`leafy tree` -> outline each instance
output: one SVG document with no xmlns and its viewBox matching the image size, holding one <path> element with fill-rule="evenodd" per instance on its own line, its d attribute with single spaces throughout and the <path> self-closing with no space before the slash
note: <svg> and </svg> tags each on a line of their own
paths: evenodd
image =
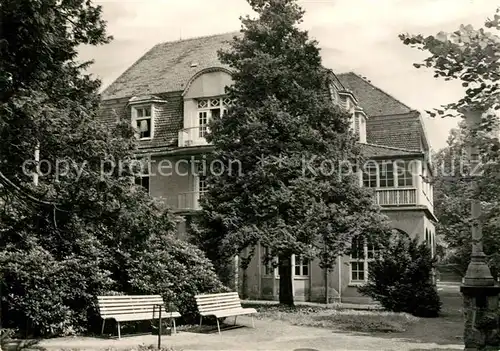
<svg viewBox="0 0 500 351">
<path fill-rule="evenodd" d="M 87 330 L 97 318 L 96 295 L 110 292 L 133 293 L 145 290 L 131 278 L 142 263 L 140 259 L 146 250 L 159 257 L 166 249 L 176 264 L 157 267 L 156 275 L 172 275 L 172 267 L 182 266 L 187 273 L 175 282 L 181 286 L 187 281 L 198 281 L 189 293 L 223 287 L 214 277 L 211 263 L 191 246 L 178 244 L 173 236 L 175 229 L 173 216 L 138 188 L 133 187 L 133 177 L 141 167 L 134 162 L 135 138 L 129 121 L 117 117 L 117 124 L 104 125 L 99 118 L 99 82 L 84 72 L 89 63 L 76 62 L 78 45 L 105 45 L 110 39 L 106 35 L 100 7 L 87 0 L 66 1 L 54 0 L 5 0 L 0 5 L 3 30 L 0 43 L 0 282 L 3 325 L 23 330 L 28 327 L 36 335 L 53 335 Z M 23 168 L 25 161 L 32 161 L 37 148 L 41 159 L 38 184 L 33 184 L 33 167 Z M 189 253 L 196 257 L 195 269 L 187 269 Z M 160 237 L 164 246 L 152 245 L 152 239 Z M 119 161 L 126 167 L 120 172 Z M 155 293 L 169 294 L 156 288 Z"/>
<path fill-rule="evenodd" d="M 203 210 L 195 228 L 196 239 L 210 257 L 222 262 L 248 248 L 243 264 L 247 265 L 257 243 L 269 248 L 270 257 L 277 257 L 280 276 L 279 297 L 280 303 L 293 305 L 291 270 L 291 254 L 307 258 L 319 257 L 322 267 L 332 268 L 338 255 L 345 251 L 354 235 L 377 236 L 385 231 L 385 220 L 374 203 L 369 191 L 359 187 L 359 178 L 351 173 L 353 163 L 361 159 L 354 134 L 349 131 L 350 117 L 333 104 L 328 93 L 329 73 L 322 65 L 317 42 L 309 39 L 307 32 L 298 28 L 304 13 L 295 0 L 249 0 L 258 18 L 242 18 L 242 36 L 233 38 L 231 50 L 219 52 L 220 60 L 233 70 L 233 84 L 227 92 L 234 103 L 226 115 L 211 121 L 209 140 L 215 147 L 214 158 L 221 167 L 208 175 L 209 192 L 204 198 Z M 352 161 L 342 168 L 344 160 Z"/>
<path fill-rule="evenodd" d="M 404 43 L 430 54 L 423 62 L 414 64 L 418 68 L 426 68 L 434 70 L 434 77 L 460 81 L 465 90 L 464 96 L 457 101 L 428 112 L 433 116 L 462 116 L 466 110 L 474 110 L 483 112 L 480 124 L 476 127 L 466 129 L 464 123 L 452 133 L 449 145 L 437 155 L 440 163 L 448 162 L 448 167 L 454 164 L 458 170 L 460 165 L 465 166 L 466 171 L 453 174 L 443 174 L 439 168 L 436 183 L 436 211 L 440 219 L 439 230 L 442 231 L 448 244 L 456 250 L 456 258 L 463 270 L 468 265 L 470 249 L 470 227 L 472 221 L 468 207 L 470 198 L 474 196 L 480 199 L 483 210 L 482 218 L 484 241 L 484 247 L 493 271 L 498 271 L 498 250 L 500 239 L 497 235 L 500 211 L 499 192 L 499 161 L 500 152 L 498 111 L 500 107 L 499 101 L 500 55 L 500 38 L 497 33 L 500 28 L 500 9 L 496 10 L 493 19 L 487 19 L 482 27 L 476 29 L 470 25 L 462 25 L 452 33 L 441 32 L 434 36 L 428 36 L 403 34 L 399 37 Z M 482 165 L 480 174 L 475 191 L 466 180 L 467 170 L 467 163 L 461 156 L 465 153 L 467 144 L 478 148 Z"/>
<path fill-rule="evenodd" d="M 367 284 L 358 288 L 361 293 L 372 298 L 380 303 L 385 309 L 396 312 L 405 312 L 422 317 L 437 317 L 441 307 L 440 299 L 435 286 L 432 282 L 432 271 L 435 261 L 432 257 L 430 249 L 426 243 L 418 243 L 418 238 L 411 239 L 398 231 L 389 245 L 384 249 L 376 260 L 370 263 L 370 272 Z"/>
<path fill-rule="evenodd" d="M 471 234 L 470 229 L 472 222 L 470 207 L 470 199 L 472 194 L 470 185 L 467 179 L 459 175 L 468 173 L 468 166 L 466 156 L 466 142 L 467 132 L 465 125 L 461 122 L 459 128 L 451 130 L 446 147 L 436 153 L 434 160 L 436 169 L 434 183 L 434 202 L 436 214 L 440 220 L 436 225 L 436 229 L 444 238 L 449 249 L 447 262 L 457 265 L 460 274 L 464 276 L 470 260 L 471 250 Z M 495 210 L 497 200 L 490 195 L 488 201 L 482 201 L 483 214 L 482 219 L 482 226 L 484 245 L 484 251 L 487 256 L 488 263 L 494 275 L 500 270 L 500 258 L 498 254 L 500 247 L 500 239 L 498 235 L 498 214 Z M 494 184 L 487 184 L 490 191 L 494 190 Z M 488 172 L 492 171 L 491 167 Z"/>
</svg>

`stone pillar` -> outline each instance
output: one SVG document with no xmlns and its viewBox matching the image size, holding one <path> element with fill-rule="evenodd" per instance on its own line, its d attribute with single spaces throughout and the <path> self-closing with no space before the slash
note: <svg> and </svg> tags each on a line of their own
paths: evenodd
<svg viewBox="0 0 500 351">
<path fill-rule="evenodd" d="M 476 179 L 480 175 L 478 166 L 480 165 L 479 152 L 475 141 L 474 130 L 479 127 L 482 116 L 482 111 L 476 110 L 463 111 L 469 128 L 472 133 L 469 154 L 471 167 L 474 171 L 469 174 L 469 178 L 473 191 L 471 202 L 472 226 L 472 250 L 471 259 L 462 285 L 460 289 L 463 295 L 464 303 L 464 338 L 465 350 L 471 351 L 482 350 L 498 350 L 500 345 L 499 323 L 498 310 L 499 305 L 498 296 L 500 292 L 500 288 L 493 278 L 486 262 L 486 257 L 483 251 L 482 229 L 480 220 L 481 212 L 481 207 L 478 195 L 480 190 Z"/>
<path fill-rule="evenodd" d="M 466 351 L 487 350 L 498 350 L 500 347 L 500 329 L 498 313 L 500 286 L 482 287 L 463 286 L 460 288 L 464 298 L 464 305 L 463 303 L 465 324 L 464 333 L 464 343 Z"/>
</svg>

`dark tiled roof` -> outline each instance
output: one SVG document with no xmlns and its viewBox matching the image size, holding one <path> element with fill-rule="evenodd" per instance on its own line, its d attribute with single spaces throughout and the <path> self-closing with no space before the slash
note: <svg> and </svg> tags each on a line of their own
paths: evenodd
<svg viewBox="0 0 500 351">
<path fill-rule="evenodd" d="M 218 59 L 217 50 L 230 47 L 228 43 L 238 32 L 227 33 L 163 43 L 155 46 L 125 72 L 102 93 L 103 100 L 120 102 L 108 107 L 108 114 L 112 109 L 121 114 L 129 114 L 126 105 L 126 99 L 138 95 L 163 95 L 176 92 L 175 97 L 169 95 L 167 104 L 163 106 L 160 115 L 159 125 L 154 142 L 145 143 L 144 147 L 173 146 L 176 142 L 178 129 L 182 128 L 182 100 L 178 92 L 184 90 L 190 79 L 197 73 L 207 68 L 222 67 L 227 68 Z M 407 150 L 422 151 L 423 125 L 418 113 L 354 73 L 351 72 L 337 75 L 339 82 L 347 89 L 353 92 L 362 108 L 368 116 L 367 127 L 367 142 L 373 144 Z M 370 149 L 377 155 L 381 152 Z"/>
<path fill-rule="evenodd" d="M 217 52 L 220 49 L 228 47 L 228 42 L 240 32 L 227 33 L 170 42 L 163 43 L 156 45 L 130 67 L 102 93 L 102 99 L 107 100 L 133 96 L 137 94 L 156 94 L 184 90 L 185 85 L 194 74 L 206 68 L 219 67 L 227 67 L 219 62 Z M 192 67 L 193 63 L 197 63 L 196 67 Z"/>
<path fill-rule="evenodd" d="M 360 144 L 361 152 L 364 157 L 369 158 L 397 157 L 398 156 L 414 156 L 421 153 L 416 151 L 379 145 L 369 144 Z"/>
<path fill-rule="evenodd" d="M 373 144 L 386 146 L 408 150 L 423 151 L 422 139 L 423 137 L 422 133 L 423 127 L 417 110 L 406 114 L 369 117 L 367 121 L 367 142 Z"/>
<path fill-rule="evenodd" d="M 385 92 L 370 83 L 353 72 L 338 74 L 338 78 L 346 88 L 352 91 L 358 100 L 360 105 L 368 116 L 391 115 L 409 113 L 412 109 Z"/>
</svg>

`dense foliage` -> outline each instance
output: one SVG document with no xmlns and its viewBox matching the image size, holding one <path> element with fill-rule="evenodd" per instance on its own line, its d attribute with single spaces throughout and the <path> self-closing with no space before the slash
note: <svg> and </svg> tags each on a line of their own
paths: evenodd
<svg viewBox="0 0 500 351">
<path fill-rule="evenodd" d="M 220 60 L 232 69 L 233 84 L 227 91 L 234 104 L 227 114 L 211 122 L 209 139 L 215 147 L 214 157 L 224 168 L 208 174 L 209 193 L 204 197 L 204 209 L 195 229 L 197 240 L 210 257 L 217 258 L 223 264 L 232 256 L 248 250 L 243 256 L 249 259 L 258 243 L 270 250 L 266 260 L 276 256 L 280 274 L 280 303 L 293 304 L 291 273 L 291 254 L 307 258 L 318 258 L 322 267 L 331 268 L 339 254 L 346 250 L 354 235 L 378 236 L 386 231 L 385 217 L 380 214 L 368 191 L 359 187 L 357 175 L 351 173 L 353 164 L 360 159 L 355 136 L 350 130 L 350 115 L 341 111 L 332 101 L 329 92 L 330 72 L 322 66 L 318 42 L 308 39 L 308 33 L 299 28 L 304 13 L 295 0 L 248 0 L 258 17 L 254 19 L 247 17 L 242 19 L 242 35 L 233 39 L 230 50 L 219 53 Z M 243 265 L 249 261 L 244 258 Z"/>
<path fill-rule="evenodd" d="M 471 250 L 471 226 L 472 222 L 470 201 L 472 194 L 471 184 L 466 177 L 460 177 L 460 173 L 467 173 L 468 166 L 466 161 L 467 147 L 466 142 L 467 130 L 462 122 L 459 127 L 451 131 L 448 140 L 447 146 L 436 153 L 434 160 L 436 168 L 434 184 L 434 199 L 435 211 L 440 221 L 436 224 L 436 229 L 444 238 L 447 248 L 446 262 L 456 266 L 460 274 L 464 276 L 470 260 Z M 481 185 L 483 194 L 482 199 L 482 229 L 484 244 L 484 252 L 487 257 L 487 261 L 495 277 L 500 270 L 500 244 L 498 214 L 498 196 L 495 191 L 496 187 L 495 183 L 488 184 L 483 181 Z M 491 164 L 484 169 L 483 176 L 491 181 L 493 176 L 492 172 L 497 172 L 497 167 Z"/>
<path fill-rule="evenodd" d="M 134 185 L 133 176 L 141 168 L 134 164 L 135 137 L 129 121 L 117 117 L 117 122 L 111 125 L 103 125 L 98 117 L 100 82 L 84 72 L 89 63 L 77 63 L 77 46 L 84 44 L 96 45 L 108 42 L 100 7 L 87 0 L 66 1 L 52 0 L 5 0 L 0 5 L 3 32 L 0 41 L 0 274 L 2 326 L 23 330 L 28 329 L 35 335 L 50 335 L 85 331 L 97 321 L 96 296 L 100 294 L 152 292 L 176 296 L 177 307 L 183 311 L 191 307 L 193 293 L 224 289 L 214 275 L 212 265 L 196 247 L 176 241 L 174 216 Z M 34 168 L 23 169 L 24 161 L 32 161 L 37 148 L 41 159 L 38 182 L 33 179 Z M 154 286 L 152 279 L 172 279 Z M 119 172 L 118 164 L 120 160 L 125 167 Z"/>
<path fill-rule="evenodd" d="M 437 317 L 441 308 L 441 304 L 436 287 L 432 281 L 432 272 L 435 262 L 432 257 L 430 248 L 425 242 L 418 244 L 418 238 L 411 240 L 408 236 L 398 232 L 387 247 L 381 251 L 380 256 L 370 263 L 368 280 L 367 284 L 358 288 L 361 293 L 372 298 L 380 303 L 385 309 L 395 312 L 406 312 L 421 317 Z"/>
<path fill-rule="evenodd" d="M 484 249 L 494 276 L 498 274 L 500 266 L 500 258 L 498 254 L 500 246 L 499 228 L 500 208 L 499 194 L 500 174 L 500 134 L 498 113 L 500 98 L 499 82 L 500 76 L 500 37 L 497 33 L 500 29 L 500 8 L 493 17 L 485 21 L 484 26 L 475 29 L 472 25 L 461 25 L 454 33 L 440 32 L 435 35 L 428 36 L 403 34 L 399 37 L 406 44 L 426 52 L 430 55 L 421 63 L 416 63 L 414 67 L 434 70 L 434 77 L 461 82 L 465 93 L 462 98 L 455 102 L 428 112 L 433 116 L 464 116 L 467 111 L 478 111 L 483 114 L 480 123 L 476 126 L 472 125 L 468 127 L 462 122 L 456 130 L 451 132 L 448 145 L 437 154 L 437 167 L 435 189 L 436 214 L 440 220 L 437 228 L 454 254 L 448 258 L 460 267 L 461 273 L 465 272 L 470 258 L 471 246 L 471 233 L 470 198 L 480 199 L 483 213 L 481 217 L 484 239 Z M 480 157 L 481 167 L 475 169 L 475 174 L 480 175 L 476 180 L 478 186 L 474 190 L 468 178 L 468 153 L 469 146 L 477 147 Z"/>
</svg>

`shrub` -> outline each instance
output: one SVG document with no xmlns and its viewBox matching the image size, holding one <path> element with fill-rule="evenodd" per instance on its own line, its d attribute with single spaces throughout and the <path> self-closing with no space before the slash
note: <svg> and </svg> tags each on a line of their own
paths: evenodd
<svg viewBox="0 0 500 351">
<path fill-rule="evenodd" d="M 89 316 L 97 314 L 97 310 L 93 303 L 94 296 L 108 287 L 111 282 L 106 271 L 98 268 L 98 264 L 90 257 L 70 255 L 63 261 L 56 260 L 52 254 L 38 246 L 36 246 L 25 251 L 17 250 L 7 250 L 0 253 L 0 275 L 3 279 L 2 294 L 2 309 L 4 326 L 15 328 L 27 328 L 36 336 L 71 335 L 85 330 Z"/>
<path fill-rule="evenodd" d="M 203 252 L 191 244 L 168 236 L 152 238 L 148 247 L 129 267 L 132 287 L 144 294 L 161 294 L 172 309 L 179 311 L 186 322 L 195 322 L 199 317 L 194 297 L 195 294 L 206 293 L 225 292 L 229 290 L 219 280 L 210 261 L 204 256 Z"/>
<path fill-rule="evenodd" d="M 411 240 L 399 233 L 383 251 L 381 256 L 370 264 L 368 283 L 358 289 L 362 294 L 370 297 L 377 301 L 387 310 L 397 312 L 406 312 L 419 317 L 437 317 L 440 311 L 441 303 L 435 286 L 432 282 L 431 277 L 435 262 L 428 247 L 425 243 L 419 244 L 417 239 Z"/>
</svg>

